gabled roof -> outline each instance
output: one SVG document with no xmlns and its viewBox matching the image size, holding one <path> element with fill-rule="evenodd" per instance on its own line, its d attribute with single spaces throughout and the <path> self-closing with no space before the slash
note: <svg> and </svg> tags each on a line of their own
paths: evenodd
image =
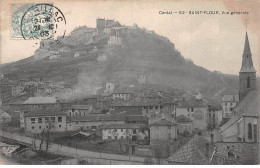
<svg viewBox="0 0 260 168">
<path fill-rule="evenodd" d="M 72 105 L 72 107 L 70 108 L 75 109 L 89 109 L 91 107 L 88 105 Z"/>
<path fill-rule="evenodd" d="M 112 93 L 113 95 L 116 94 L 131 94 L 132 96 L 133 93 L 125 91 L 117 91 Z"/>
<path fill-rule="evenodd" d="M 260 98 L 259 91 L 257 90 L 251 90 L 253 91 L 249 91 L 245 97 L 241 100 L 234 110 L 234 111 L 238 113 L 236 114 L 240 114 L 244 113 L 244 115 L 250 115 L 259 116 L 259 106 Z"/>
<path fill-rule="evenodd" d="M 222 99 L 223 102 L 238 102 L 239 100 L 239 95 L 235 95 L 229 94 L 231 95 L 224 95 Z"/>
<path fill-rule="evenodd" d="M 258 117 L 260 116 L 259 112 L 260 114 L 259 108 L 260 110 L 260 103 L 259 105 L 260 99 L 260 95 L 259 91 L 255 91 L 254 93 L 250 93 L 253 95 L 249 95 L 247 99 L 247 95 L 243 100 L 245 104 L 246 102 L 251 105 L 247 106 L 247 109 L 244 109 L 244 112 L 240 115 L 243 116 L 254 117 Z M 252 98 L 254 99 L 251 99 L 251 101 L 248 99 Z"/>
<path fill-rule="evenodd" d="M 125 121 L 126 119 L 126 114 L 124 111 L 123 113 L 113 114 L 94 114 L 82 115 L 70 116 L 66 117 L 69 119 L 66 121 L 70 122 L 74 122 L 78 121 L 85 122 L 106 121 Z"/>
<path fill-rule="evenodd" d="M 24 115 L 26 117 L 33 117 L 48 116 L 55 116 L 68 115 L 60 109 L 58 108 L 33 108 L 35 109 L 30 109 L 29 112 Z"/>
<path fill-rule="evenodd" d="M 161 104 L 163 104 L 158 101 L 150 101 L 140 102 L 134 101 L 130 102 L 118 101 L 119 102 L 115 102 L 109 106 L 115 107 L 116 106 L 122 106 L 120 107 L 125 106 L 141 106 L 139 107 L 146 106 L 156 106 Z"/>
<path fill-rule="evenodd" d="M 0 108 L 0 116 L 5 115 L 6 115 L 10 116 L 10 114 L 4 111 L 3 112 Z"/>
<path fill-rule="evenodd" d="M 191 99 L 187 101 L 180 101 L 176 106 L 176 107 L 187 108 L 194 108 L 207 107 L 207 103 L 206 102 L 202 100 Z"/>
<path fill-rule="evenodd" d="M 236 114 L 230 118 L 230 120 L 220 128 L 220 131 L 223 131 L 228 128 L 232 125 L 242 117 L 259 117 L 259 109 L 260 109 L 259 105 L 260 99 L 260 95 L 258 90 L 252 90 L 254 91 L 249 91 L 245 97 L 241 100 L 234 110 L 235 113 L 236 111 Z"/>
<path fill-rule="evenodd" d="M 174 153 L 166 160 L 173 163 L 196 164 L 209 164 L 209 160 L 214 150 L 212 145 L 205 139 L 201 136 L 195 135 L 194 138 L 184 145 Z M 206 150 L 207 144 L 208 146 L 208 151 Z M 206 152 L 208 152 L 209 157 L 207 157 L 207 153 Z"/>
<path fill-rule="evenodd" d="M 175 126 L 178 124 L 176 123 L 175 122 L 164 119 L 160 119 L 162 120 L 156 121 L 150 124 L 152 126 L 158 126 L 156 125 L 161 126 Z"/>
<path fill-rule="evenodd" d="M 148 126 L 143 124 L 108 124 L 110 125 L 105 125 L 101 128 L 104 129 L 137 129 L 144 128 L 148 128 Z"/>
<path fill-rule="evenodd" d="M 147 121 L 147 117 L 146 116 L 138 115 L 129 115 L 127 116 L 126 117 L 126 121 Z"/>
<path fill-rule="evenodd" d="M 91 133 L 87 132 L 86 132 L 81 131 L 76 133 L 70 136 L 74 136 L 79 135 L 86 136 L 87 137 L 91 135 Z"/>
<path fill-rule="evenodd" d="M 181 116 L 176 117 L 176 121 L 181 123 L 185 123 L 192 122 L 194 121 L 189 117 L 184 115 L 179 115 Z"/>
<path fill-rule="evenodd" d="M 25 100 L 23 104 L 53 104 L 57 102 L 57 101 L 56 97 L 43 97 L 39 96 L 41 97 L 30 97 L 26 100 Z"/>
</svg>

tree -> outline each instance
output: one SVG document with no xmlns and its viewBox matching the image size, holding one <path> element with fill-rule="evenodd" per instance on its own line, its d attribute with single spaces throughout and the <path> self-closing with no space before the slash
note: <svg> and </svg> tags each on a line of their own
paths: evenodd
<svg viewBox="0 0 260 168">
<path fill-rule="evenodd" d="M 46 137 L 46 147 L 45 152 L 47 153 L 48 152 L 49 142 L 49 138 L 50 138 L 49 134 L 49 130 L 47 130 Z"/>
<path fill-rule="evenodd" d="M 44 140 L 44 128 L 41 134 L 41 140 L 39 148 L 40 151 L 42 149 L 42 145 Z"/>
</svg>

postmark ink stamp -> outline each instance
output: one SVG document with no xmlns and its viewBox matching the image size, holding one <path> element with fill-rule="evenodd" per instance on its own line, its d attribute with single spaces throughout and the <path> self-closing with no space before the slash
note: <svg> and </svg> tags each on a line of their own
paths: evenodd
<svg viewBox="0 0 260 168">
<path fill-rule="evenodd" d="M 26 40 L 35 39 L 45 40 L 50 39 L 54 39 L 60 36 L 64 36 L 66 31 L 65 27 L 66 25 L 66 20 L 62 12 L 56 7 L 51 4 L 36 4 L 31 7 L 25 11 L 23 17 L 22 15 L 20 27 L 22 37 Z"/>
</svg>

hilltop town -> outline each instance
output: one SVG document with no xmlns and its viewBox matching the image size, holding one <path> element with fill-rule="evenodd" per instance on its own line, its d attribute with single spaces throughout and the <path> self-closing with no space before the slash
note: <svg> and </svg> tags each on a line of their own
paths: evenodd
<svg viewBox="0 0 260 168">
<path fill-rule="evenodd" d="M 98 18 L 96 22 L 96 29 L 85 26 L 76 27 L 68 36 L 58 38 L 59 40 L 43 40 L 32 57 L 1 67 L 2 72 L 1 81 L 1 105 L 0 110 L 1 136 L 5 144 L 1 146 L 1 151 L 13 157 L 21 155 L 25 152 L 30 152 L 33 156 L 44 153 L 59 154 L 72 157 L 80 164 L 205 164 L 259 164 L 258 156 L 259 128 L 259 113 L 256 105 L 259 100 L 256 73 L 253 64 L 248 37 L 246 33 L 242 65 L 239 75 L 239 81 L 236 77 L 216 72 L 211 72 L 197 66 L 190 60 L 184 59 L 171 42 L 166 38 L 136 25 L 130 26 L 121 25 L 118 21 Z"/>
</svg>

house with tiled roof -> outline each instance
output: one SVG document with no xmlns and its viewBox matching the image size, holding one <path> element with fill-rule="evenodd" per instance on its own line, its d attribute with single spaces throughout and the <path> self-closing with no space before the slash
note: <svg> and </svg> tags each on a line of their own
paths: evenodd
<svg viewBox="0 0 260 168">
<path fill-rule="evenodd" d="M 179 115 L 181 116 L 176 117 L 176 120 L 178 124 L 177 129 L 178 133 L 183 134 L 181 133 L 187 132 L 191 134 L 192 133 L 194 129 L 193 128 L 193 120 L 191 118 L 184 115 Z"/>
<path fill-rule="evenodd" d="M 175 164 L 180 164 L 191 165 L 189 164 L 196 165 L 201 165 L 216 164 L 217 160 L 219 164 L 224 163 L 224 161 L 223 156 L 219 155 L 216 155 L 214 146 L 209 142 L 201 136 L 195 135 L 193 138 L 175 152 L 167 159 L 168 163 L 168 164 L 172 164 L 177 165 Z"/>
<path fill-rule="evenodd" d="M 168 140 L 177 138 L 177 123 L 172 121 L 170 121 L 164 118 L 161 119 L 150 124 L 150 137 L 151 143 L 154 140 Z"/>
<path fill-rule="evenodd" d="M 229 95 L 224 95 L 222 99 L 222 103 L 223 115 L 224 118 L 229 118 L 231 113 L 232 113 L 236 105 L 238 104 L 239 100 L 239 95 L 237 94 L 227 94 Z"/>
<path fill-rule="evenodd" d="M 141 140 L 145 140 L 145 138 L 148 138 L 148 126 L 144 124 L 112 124 L 108 125 L 104 125 L 102 128 L 102 139 L 105 140 L 119 140 L 117 139 L 124 140 L 129 140 L 134 141 Z"/>
<path fill-rule="evenodd" d="M 203 100 L 190 99 L 188 100 L 184 100 L 177 103 L 175 107 L 175 111 L 173 112 L 173 116 L 177 117 L 181 115 L 184 115 L 192 119 L 194 123 L 194 129 L 197 129 L 202 131 L 206 131 L 208 122 L 208 107 L 207 102 L 206 102 Z"/>
<path fill-rule="evenodd" d="M 109 106 L 111 111 L 118 112 L 123 111 L 127 111 L 129 115 L 144 115 L 148 117 L 148 118 L 151 117 L 152 114 L 161 112 L 162 111 L 164 106 L 162 105 L 164 104 L 159 101 L 145 101 L 147 102 L 133 101 L 127 102 L 121 101 L 117 101 L 119 102 L 114 102 Z"/>
<path fill-rule="evenodd" d="M 32 108 L 47 107 L 59 107 L 60 105 L 58 99 L 55 97 L 44 97 L 40 96 L 38 97 L 30 97 L 26 100 L 23 103 L 24 106 L 28 108 Z"/>
<path fill-rule="evenodd" d="M 113 103 L 109 105 L 109 111 L 112 113 L 118 113 L 123 111 L 127 111 L 129 114 L 134 115 L 139 115 L 137 114 L 141 115 L 142 113 L 142 107 L 139 102 L 129 102 L 120 101 L 116 102 L 113 102 Z"/>
<path fill-rule="evenodd" d="M 221 105 L 216 103 L 211 103 L 208 107 L 208 122 L 210 126 L 211 130 L 212 129 L 218 128 L 221 122 L 222 122 L 223 116 L 223 111 Z"/>
<path fill-rule="evenodd" d="M 133 95 L 134 94 L 128 91 L 117 91 L 113 93 L 112 94 L 112 99 L 115 101 L 122 101 L 120 100 L 126 101 L 130 101 L 132 99 Z"/>
<path fill-rule="evenodd" d="M 155 121 L 151 123 L 150 124 L 150 144 L 152 149 L 153 149 L 155 157 L 164 158 L 169 156 L 170 150 L 170 144 L 176 140 L 177 138 L 177 122 L 172 120 L 171 121 L 167 119 L 163 118 L 160 119 Z"/>
<path fill-rule="evenodd" d="M 160 90 L 156 92 L 154 90 L 153 92 L 151 91 L 148 93 L 142 93 L 144 94 L 140 97 L 141 99 L 141 101 L 159 101 L 163 98 L 162 97 L 163 92 Z"/>
<path fill-rule="evenodd" d="M 114 114 L 92 114 L 80 116 L 79 115 L 73 116 L 68 116 L 67 119 L 67 130 L 71 131 L 76 130 L 87 130 L 91 129 L 94 130 L 104 125 L 115 124 L 125 124 L 126 118 L 126 113 L 124 112 L 120 113 Z"/>
<path fill-rule="evenodd" d="M 64 109 L 67 114 L 70 115 L 86 115 L 91 113 L 92 109 L 92 105 L 88 104 L 90 105 L 72 105 L 69 107 L 65 109 Z"/>
<path fill-rule="evenodd" d="M 146 116 L 138 115 L 127 115 L 126 118 L 126 123 L 129 124 L 147 124 L 148 122 L 148 118 Z"/>
<path fill-rule="evenodd" d="M 67 114 L 63 112 L 60 108 L 34 108 L 29 110 L 28 111 L 28 112 L 24 114 L 24 124 L 25 132 L 34 133 L 40 133 L 44 130 L 48 130 L 52 132 L 61 132 L 66 131 L 66 118 Z"/>
</svg>

